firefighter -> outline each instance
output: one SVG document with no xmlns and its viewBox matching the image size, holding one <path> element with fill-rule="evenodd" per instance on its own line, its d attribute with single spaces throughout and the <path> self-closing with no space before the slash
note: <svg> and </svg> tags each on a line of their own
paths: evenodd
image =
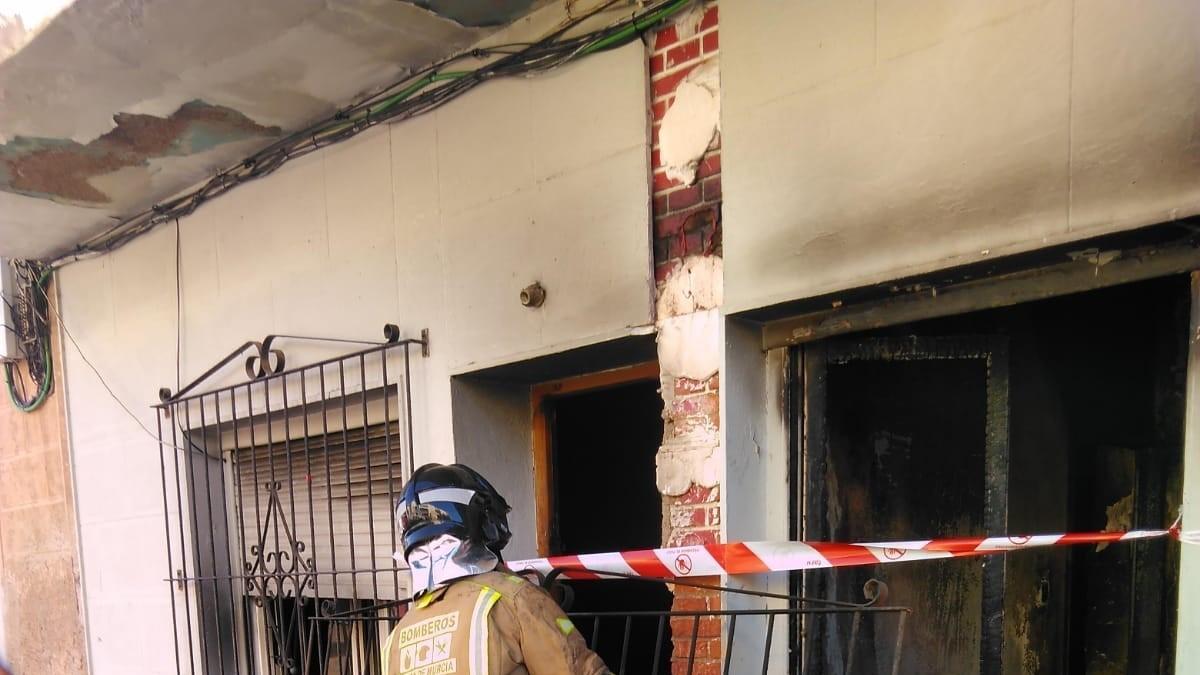
<svg viewBox="0 0 1200 675">
<path fill-rule="evenodd" d="M 477 675 L 612 675 L 601 659 L 586 647 L 583 637 L 546 591 L 504 568 L 501 552 L 512 536 L 507 521 L 508 505 L 485 478 L 465 465 L 426 464 L 413 473 L 395 509 L 402 536 L 402 552 L 411 572 L 413 603 L 385 644 L 382 657 L 384 675 L 440 675 L 450 673 Z"/>
</svg>

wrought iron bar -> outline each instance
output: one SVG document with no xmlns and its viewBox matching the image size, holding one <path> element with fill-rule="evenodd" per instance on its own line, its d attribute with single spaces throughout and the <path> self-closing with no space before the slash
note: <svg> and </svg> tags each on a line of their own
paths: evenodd
<svg viewBox="0 0 1200 675">
<path fill-rule="evenodd" d="M 252 380 L 268 379 L 321 365 L 327 365 L 363 354 L 375 352 L 384 347 L 399 345 L 420 345 L 423 357 L 429 357 L 430 341 L 428 329 L 421 329 L 419 338 L 401 339 L 399 327 L 393 324 L 384 324 L 385 342 L 377 342 L 306 336 L 280 335 L 269 335 L 260 341 L 247 341 L 232 351 L 194 380 L 175 392 L 166 387 L 158 389 L 160 402 L 156 407 L 167 407 L 194 397 L 191 392 L 251 348 L 255 347 L 255 354 L 246 361 L 247 377 Z M 337 342 L 370 345 L 368 348 L 344 355 L 315 362 L 301 368 L 285 370 L 286 357 L 281 350 L 273 349 L 273 341 L 280 338 L 320 342 Z M 404 357 L 408 360 L 407 350 Z"/>
<path fill-rule="evenodd" d="M 400 613 L 394 608 L 406 601 L 402 574 L 390 556 L 398 541 L 391 521 L 397 483 L 412 471 L 412 350 L 428 354 L 428 332 L 418 340 L 402 340 L 396 326 L 387 326 L 384 342 L 321 340 L 368 345 L 363 349 L 288 370 L 278 342 L 302 337 L 279 335 L 246 344 L 258 350 L 247 362 L 250 381 L 199 392 L 200 386 L 247 349 L 227 356 L 174 396 L 165 390 L 156 408 L 168 570 L 165 579 L 171 589 L 177 675 L 195 672 L 250 674 L 263 667 L 272 674 L 378 673 L 378 634 L 364 623 L 364 613 L 393 625 Z M 326 620 L 347 611 L 356 614 L 358 624 Z"/>
</svg>

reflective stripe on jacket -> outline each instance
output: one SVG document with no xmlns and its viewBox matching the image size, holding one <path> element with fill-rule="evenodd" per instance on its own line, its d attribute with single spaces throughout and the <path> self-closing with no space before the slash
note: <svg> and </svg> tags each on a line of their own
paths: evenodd
<svg viewBox="0 0 1200 675">
<path fill-rule="evenodd" d="M 596 654 L 588 649 L 583 638 L 551 597 L 542 589 L 516 575 L 495 571 L 458 580 L 415 601 L 389 637 L 383 649 L 384 675 L 442 675 L 452 673 L 476 675 L 608 675 L 610 671 Z"/>
</svg>

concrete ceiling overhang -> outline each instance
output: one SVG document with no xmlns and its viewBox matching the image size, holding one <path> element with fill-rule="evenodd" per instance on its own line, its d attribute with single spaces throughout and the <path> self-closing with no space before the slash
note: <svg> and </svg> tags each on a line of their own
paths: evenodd
<svg viewBox="0 0 1200 675">
<path fill-rule="evenodd" d="M 337 108 L 428 63 L 462 49 L 532 10 L 541 0 L 133 0 L 78 0 L 54 16 L 40 16 L 29 25 L 19 16 L 1 14 L 14 3 L 66 2 L 70 0 L 0 0 L 0 256 L 45 259 L 65 252 L 80 241 L 208 177 L 282 135 L 333 113 Z"/>
</svg>

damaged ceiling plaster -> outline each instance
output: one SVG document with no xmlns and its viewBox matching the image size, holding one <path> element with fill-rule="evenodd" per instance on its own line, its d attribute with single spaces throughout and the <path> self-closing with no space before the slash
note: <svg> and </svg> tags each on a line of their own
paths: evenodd
<svg viewBox="0 0 1200 675">
<path fill-rule="evenodd" d="M 122 113 L 113 116 L 115 128 L 85 145 L 69 139 L 17 137 L 0 146 L 0 190 L 67 203 L 97 205 L 109 203 L 112 199 L 92 183 L 91 179 L 129 167 L 149 167 L 152 159 L 173 156 L 187 156 L 238 140 L 275 137 L 281 133 L 280 127 L 262 127 L 235 110 L 195 100 L 186 103 L 168 117 Z"/>
<path fill-rule="evenodd" d="M 12 4 L 34 0 L 0 0 L 0 257 L 51 258 L 122 219 L 206 179 L 290 131 L 298 129 L 426 64 L 471 46 L 494 30 L 546 4 L 548 0 L 336 0 L 257 0 L 176 0 L 169 2 L 127 0 L 49 0 L 22 14 Z"/>
</svg>

